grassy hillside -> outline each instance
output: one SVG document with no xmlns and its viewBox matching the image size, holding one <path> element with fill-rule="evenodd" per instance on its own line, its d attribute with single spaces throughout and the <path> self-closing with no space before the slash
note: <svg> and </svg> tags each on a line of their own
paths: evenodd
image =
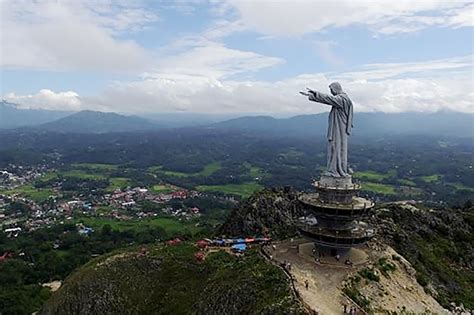
<svg viewBox="0 0 474 315">
<path fill-rule="evenodd" d="M 39 314 L 198 314 L 299 314 L 303 312 L 298 303 L 292 296 L 288 282 L 281 270 L 265 261 L 256 250 L 252 250 L 243 257 L 239 258 L 224 252 L 210 253 L 203 262 L 197 262 L 193 255 L 199 250 L 188 242 L 180 245 L 158 245 L 150 246 L 146 255 L 141 254 L 137 251 L 121 251 L 112 253 L 90 262 L 67 278 L 62 288 L 51 297 Z"/>
</svg>

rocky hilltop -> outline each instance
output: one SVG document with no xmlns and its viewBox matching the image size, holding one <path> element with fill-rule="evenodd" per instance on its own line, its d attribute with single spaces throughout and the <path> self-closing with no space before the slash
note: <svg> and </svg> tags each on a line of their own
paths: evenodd
<svg viewBox="0 0 474 315">
<path fill-rule="evenodd" d="M 441 208 L 433 209 L 414 202 L 396 202 L 378 205 L 370 215 L 368 220 L 377 227 L 378 232 L 376 237 L 368 246 L 382 247 L 387 245 L 392 248 L 413 267 L 415 271 L 412 275 L 423 288 L 425 292 L 431 295 L 444 307 L 452 309 L 454 305 L 462 305 L 470 310 L 474 308 L 474 237 L 474 207 L 469 203 L 460 208 Z M 267 189 L 254 195 L 238 209 L 232 212 L 220 231 L 224 235 L 268 234 L 275 239 L 283 239 L 297 236 L 297 232 L 294 226 L 294 221 L 305 212 L 297 200 L 298 192 L 291 189 Z"/>
<path fill-rule="evenodd" d="M 297 231 L 295 224 L 295 219 L 305 214 L 304 210 L 298 199 L 298 191 L 288 187 L 282 188 L 265 189 L 251 196 L 238 208 L 233 210 L 226 221 L 219 230 L 219 234 L 236 236 L 257 235 L 264 235 L 269 236 L 275 239 L 282 239 L 292 237 L 296 235 Z"/>
</svg>

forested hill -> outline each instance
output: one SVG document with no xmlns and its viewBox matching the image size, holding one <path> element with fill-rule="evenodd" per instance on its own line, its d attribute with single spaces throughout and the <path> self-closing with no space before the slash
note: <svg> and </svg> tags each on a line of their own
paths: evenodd
<svg viewBox="0 0 474 315">
<path fill-rule="evenodd" d="M 115 113 L 108 113 L 93 111 L 82 111 L 66 117 L 39 126 L 39 129 L 59 132 L 82 133 L 99 133 L 122 132 L 128 132 L 148 130 L 155 130 L 159 128 L 157 124 L 141 117 L 120 115 Z"/>
<path fill-rule="evenodd" d="M 24 109 L 18 108 L 16 104 L 11 103 L 4 101 L 0 101 L 0 129 L 6 129 L 22 127 L 27 126 L 33 126 L 42 124 L 56 120 L 67 116 L 71 114 L 71 112 L 65 111 L 57 111 L 38 109 Z"/>
</svg>

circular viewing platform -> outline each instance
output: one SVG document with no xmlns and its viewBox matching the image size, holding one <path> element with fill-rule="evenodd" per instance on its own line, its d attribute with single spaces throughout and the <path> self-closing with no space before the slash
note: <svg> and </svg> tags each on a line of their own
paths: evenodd
<svg viewBox="0 0 474 315">
<path fill-rule="evenodd" d="M 317 216 L 329 216 L 335 219 L 354 219 L 360 216 L 376 205 L 372 201 L 359 197 L 352 197 L 350 203 L 327 203 L 320 199 L 318 193 L 308 193 L 300 196 L 299 201 L 303 203 L 307 207 L 309 211 L 313 212 Z"/>
<path fill-rule="evenodd" d="M 365 223 L 361 222 L 350 229 L 344 230 L 336 230 L 319 226 L 299 226 L 298 228 L 301 235 L 318 245 L 326 247 L 341 248 L 350 248 L 364 245 L 368 241 L 375 235 L 375 229 Z"/>
</svg>

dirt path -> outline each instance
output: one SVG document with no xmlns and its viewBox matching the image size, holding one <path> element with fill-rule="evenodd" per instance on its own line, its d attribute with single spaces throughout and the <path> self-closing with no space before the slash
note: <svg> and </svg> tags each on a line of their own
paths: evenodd
<svg viewBox="0 0 474 315">
<path fill-rule="evenodd" d="M 384 246 L 380 248 L 352 249 L 348 252 L 338 261 L 333 257 L 327 255 L 321 258 L 321 262 L 316 262 L 312 252 L 313 245 L 301 238 L 293 241 L 289 240 L 262 247 L 264 251 L 274 264 L 285 266 L 292 278 L 297 294 L 308 309 L 315 311 L 322 315 L 344 314 L 344 306 L 357 308 L 357 314 L 366 314 L 363 310 L 358 308 L 342 292 L 342 287 L 345 280 L 364 268 L 372 268 L 380 258 L 388 259 L 397 266 L 394 271 L 386 276 L 381 275 L 379 281 L 364 281 L 360 282 L 359 290 L 370 302 L 371 309 L 384 313 L 384 310 L 402 312 L 444 314 L 450 314 L 447 310 L 443 309 L 433 297 L 425 293 L 422 287 L 417 283 L 414 269 L 410 266 L 409 262 L 401 257 L 397 260 L 390 259 L 398 255 L 390 246 Z M 344 262 L 348 257 L 354 266 L 348 266 Z M 309 284 L 306 289 L 306 280 Z"/>
<path fill-rule="evenodd" d="M 349 303 L 342 294 L 339 286 L 346 277 L 352 270 L 341 262 L 339 267 L 325 265 L 316 263 L 312 257 L 300 254 L 298 250 L 298 246 L 307 241 L 301 240 L 295 240 L 294 242 L 286 241 L 275 245 L 276 249 L 269 246 L 265 249 L 267 254 L 271 256 L 273 261 L 279 264 L 290 263 L 289 271 L 293 277 L 295 287 L 302 300 L 313 310 L 317 311 L 321 314 L 343 314 L 343 305 L 345 304 L 351 307 Z M 308 289 L 305 285 L 306 280 L 308 281 Z M 336 267 L 338 272 L 333 272 Z"/>
</svg>

